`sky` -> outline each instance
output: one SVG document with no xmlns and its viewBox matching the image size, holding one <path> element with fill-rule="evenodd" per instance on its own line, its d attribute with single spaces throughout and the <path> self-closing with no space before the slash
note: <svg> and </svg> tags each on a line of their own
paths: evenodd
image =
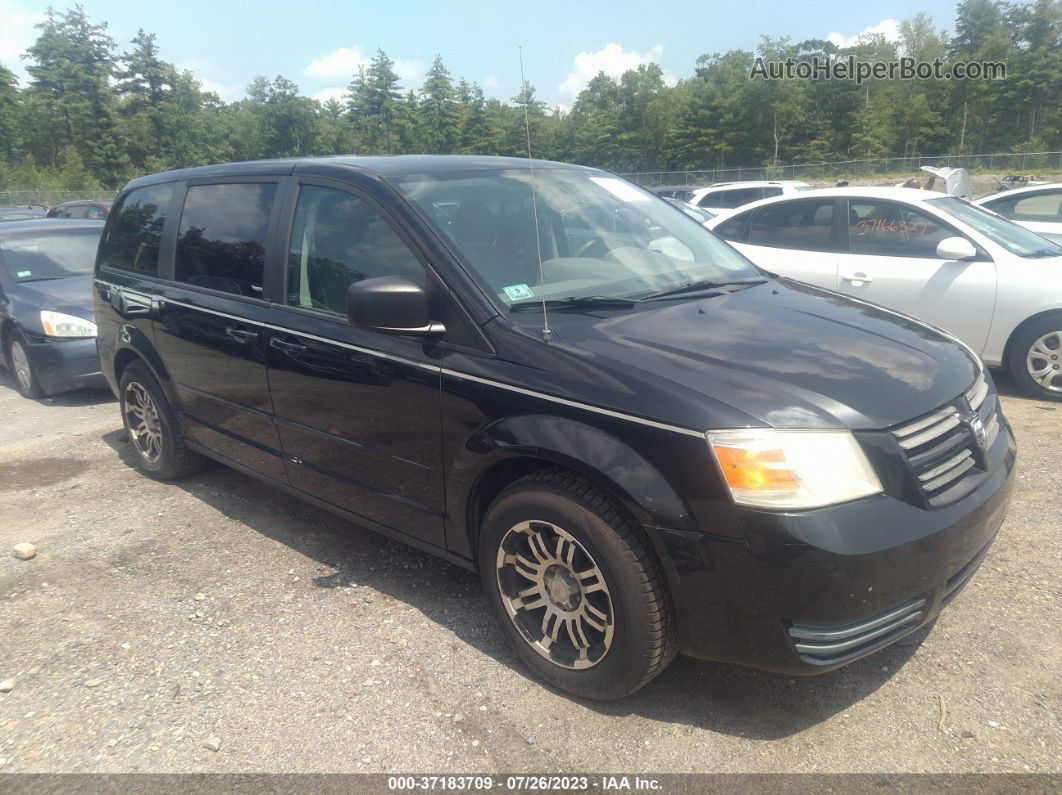
<svg viewBox="0 0 1062 795">
<path fill-rule="evenodd" d="M 884 0 L 874 3 L 853 3 L 834 0 L 746 0 L 742 2 L 618 0 L 607 2 L 537 0 L 526 4 L 480 0 L 393 0 L 384 3 L 361 0 L 257 0 L 253 4 L 222 0 L 80 0 L 92 22 L 106 21 L 122 52 L 139 27 L 156 34 L 161 57 L 195 73 L 205 87 L 229 101 L 239 98 L 255 75 L 283 76 L 298 83 L 303 93 L 323 100 L 341 93 L 360 64 L 366 64 L 380 47 L 394 60 L 404 89 L 418 88 L 434 56 L 440 53 L 455 78 L 478 82 L 488 96 L 508 100 L 520 89 L 519 50 L 522 46 L 525 75 L 540 99 L 551 105 L 570 106 L 578 92 L 600 70 L 614 76 L 649 60 L 660 64 L 669 83 L 692 74 L 698 56 L 735 49 L 755 49 L 761 35 L 788 36 L 795 42 L 818 37 L 841 44 L 870 29 L 894 38 L 898 22 L 925 10 L 938 28 L 952 31 L 956 0 Z M 0 0 L 0 62 L 26 80 L 21 54 L 35 40 L 35 26 L 50 3 L 36 0 Z M 51 5 L 64 9 L 64 2 L 53 0 Z"/>
</svg>

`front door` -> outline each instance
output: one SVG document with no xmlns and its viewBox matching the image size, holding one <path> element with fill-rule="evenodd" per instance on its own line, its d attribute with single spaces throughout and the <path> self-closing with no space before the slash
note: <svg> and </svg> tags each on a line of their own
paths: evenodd
<svg viewBox="0 0 1062 795">
<path fill-rule="evenodd" d="M 180 218 L 174 262 L 174 283 L 160 287 L 155 341 L 176 390 L 182 422 L 190 439 L 231 462 L 284 482 L 278 434 L 274 425 L 265 365 L 268 339 L 259 321 L 265 314 L 264 285 L 267 239 L 277 191 L 276 182 L 189 185 Z"/>
<path fill-rule="evenodd" d="M 946 260 L 937 256 L 936 247 L 943 239 L 962 235 L 932 215 L 906 204 L 874 199 L 853 199 L 849 201 L 848 220 L 849 251 L 839 255 L 839 274 L 838 291 L 883 305 L 937 326 L 955 335 L 979 354 L 983 351 L 993 315 L 996 290 L 996 271 L 994 262 L 985 254 L 974 260 Z"/>
<path fill-rule="evenodd" d="M 368 198 L 344 189 L 318 184 L 301 184 L 297 198 L 289 243 L 284 309 L 275 313 L 269 343 L 269 382 L 290 483 L 296 488 L 358 515 L 441 547 L 444 543 L 444 502 L 440 431 L 440 369 L 435 348 L 422 339 L 381 334 L 352 327 L 346 320 L 346 290 L 353 281 L 380 276 L 403 276 L 428 287 L 428 272 L 403 238 Z"/>
</svg>

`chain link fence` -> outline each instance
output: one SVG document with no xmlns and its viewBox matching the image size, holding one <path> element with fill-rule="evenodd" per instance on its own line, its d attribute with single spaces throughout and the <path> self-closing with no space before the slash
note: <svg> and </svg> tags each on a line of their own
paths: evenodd
<svg viewBox="0 0 1062 795">
<path fill-rule="evenodd" d="M 719 169 L 639 172 L 621 175 L 643 186 L 676 185 L 704 185 L 720 182 L 751 180 L 812 180 L 872 177 L 876 175 L 917 174 L 922 165 L 940 167 L 961 167 L 969 170 L 1006 174 L 1062 173 L 1062 151 L 1049 152 L 1010 153 L 862 159 L 804 164 Z"/>
<path fill-rule="evenodd" d="M 116 191 L 110 190 L 77 190 L 55 189 L 14 189 L 10 190 L 0 190 L 0 206 L 15 206 L 38 205 L 50 207 L 63 202 L 78 200 L 113 201 L 116 196 Z"/>
</svg>

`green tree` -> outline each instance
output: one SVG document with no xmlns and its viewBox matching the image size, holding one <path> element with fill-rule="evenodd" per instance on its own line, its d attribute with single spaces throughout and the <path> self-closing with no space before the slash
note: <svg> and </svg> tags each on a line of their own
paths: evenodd
<svg viewBox="0 0 1062 795">
<path fill-rule="evenodd" d="M 441 56 L 437 55 L 427 73 L 426 78 L 420 90 L 419 114 L 420 128 L 420 140 L 426 153 L 447 154 L 456 150 L 460 134 L 459 109 L 451 74 L 445 66 Z"/>
</svg>

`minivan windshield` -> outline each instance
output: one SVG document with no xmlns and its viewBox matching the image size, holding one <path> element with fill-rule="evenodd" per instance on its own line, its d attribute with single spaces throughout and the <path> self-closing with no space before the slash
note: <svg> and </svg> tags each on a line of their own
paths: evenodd
<svg viewBox="0 0 1062 795">
<path fill-rule="evenodd" d="M 532 307 L 543 300 L 551 302 L 580 301 L 606 306 L 608 299 L 635 300 L 688 288 L 764 280 L 764 273 L 690 217 L 673 209 L 662 199 L 622 179 L 600 172 L 543 167 L 534 169 L 536 208 L 532 208 L 531 175 L 526 168 L 409 176 L 398 179 L 397 188 L 430 220 L 505 307 Z M 539 217 L 537 242 L 534 213 Z"/>
<path fill-rule="evenodd" d="M 1041 257 L 1062 256 L 1062 247 L 1057 244 L 994 213 L 955 197 L 944 197 L 926 202 L 959 219 L 1011 253 L 1023 257 Z"/>
<path fill-rule="evenodd" d="M 98 227 L 51 231 L 41 234 L 14 235 L 6 239 L 0 239 L 0 260 L 11 279 L 18 282 L 27 282 L 57 279 L 92 272 L 102 228 Z"/>
</svg>

